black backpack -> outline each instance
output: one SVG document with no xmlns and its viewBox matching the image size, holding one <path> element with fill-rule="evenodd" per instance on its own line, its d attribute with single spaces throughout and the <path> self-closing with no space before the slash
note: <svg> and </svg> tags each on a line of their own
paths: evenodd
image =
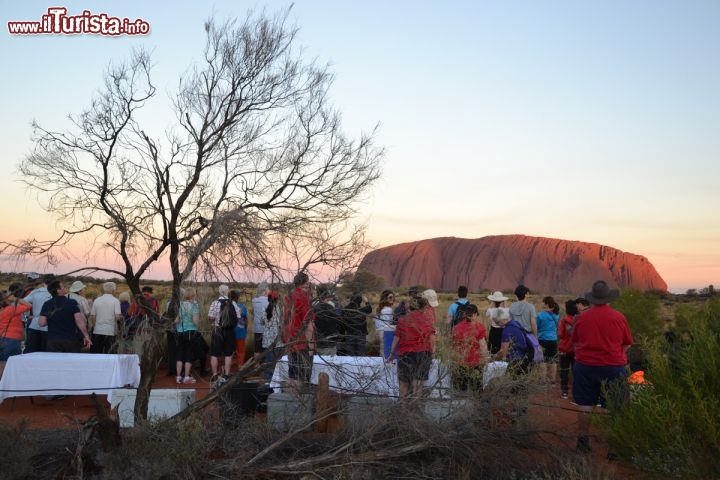
<svg viewBox="0 0 720 480">
<path fill-rule="evenodd" d="M 238 322 L 238 318 L 236 309 L 232 303 L 229 299 L 219 299 L 220 307 L 219 320 L 219 324 L 220 328 L 227 329 L 231 329 L 236 327 Z"/>
<path fill-rule="evenodd" d="M 463 303 L 456 301 L 455 303 L 457 306 L 453 315 L 451 327 L 453 327 L 457 325 L 460 321 L 461 317 L 460 318 L 461 311 L 461 307 L 469 304 L 469 302 Z"/>
</svg>

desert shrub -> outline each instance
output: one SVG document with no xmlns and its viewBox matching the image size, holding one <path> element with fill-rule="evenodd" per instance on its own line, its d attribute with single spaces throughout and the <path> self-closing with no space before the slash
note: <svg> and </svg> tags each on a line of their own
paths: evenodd
<svg viewBox="0 0 720 480">
<path fill-rule="evenodd" d="M 642 469 L 675 478 L 720 478 L 720 400 L 717 394 L 720 390 L 720 301 L 712 300 L 689 321 L 690 339 L 668 343 L 663 337 L 656 337 L 646 343 L 648 366 L 646 377 L 652 384 L 635 390 L 629 404 L 611 406 L 612 415 L 606 416 L 604 422 L 610 444 L 618 454 Z"/>
<path fill-rule="evenodd" d="M 676 334 L 680 334 L 685 331 L 689 331 L 693 318 L 695 318 L 702 309 L 704 305 L 692 304 L 678 304 L 674 310 L 674 329 Z"/>
<path fill-rule="evenodd" d="M 209 465 L 209 451 L 213 447 L 208 437 L 208 432 L 201 417 L 191 417 L 185 420 L 174 422 L 149 422 L 124 431 L 122 447 L 110 454 L 101 473 L 101 479 L 155 478 L 190 479 L 202 478 Z"/>
<path fill-rule="evenodd" d="M 557 445 L 541 440 L 534 430 L 509 422 L 509 412 L 514 407 L 514 382 L 502 380 L 489 391 L 456 399 L 462 403 L 454 415 L 442 418 L 429 418 L 423 414 L 423 404 L 392 405 L 370 410 L 357 422 L 348 423 L 333 435 L 299 435 L 276 448 L 254 468 L 269 475 L 313 472 L 317 478 L 350 479 L 382 478 L 467 479 L 485 478 L 500 479 L 518 479 L 609 480 L 612 476 L 604 465 L 592 464 L 583 456 L 565 452 L 557 455 Z M 266 444 L 271 438 L 253 439 L 246 437 L 244 451 Z M 217 469 L 213 473 L 222 476 L 231 473 Z M 245 469 L 243 473 L 251 475 L 252 471 Z"/>
<path fill-rule="evenodd" d="M 619 298 L 611 305 L 626 316 L 629 325 L 634 336 L 639 338 L 644 337 L 654 337 L 663 330 L 663 323 L 660 317 L 661 305 L 659 296 L 654 293 L 646 293 L 634 288 L 624 289 Z"/>
<path fill-rule="evenodd" d="M 354 273 L 349 272 L 345 272 L 341 279 L 342 286 L 339 290 L 345 295 L 349 295 L 356 292 L 366 292 L 375 290 L 378 291 L 383 289 L 385 285 L 385 279 L 381 276 L 377 275 L 370 271 L 366 270 L 359 270 Z"/>
<path fill-rule="evenodd" d="M 24 422 L 10 425 L 0 423 L 0 451 L 4 452 L 0 457 L 0 470 L 3 478 L 31 478 L 36 474 L 33 459 L 34 456 L 39 453 L 37 442 L 31 438 Z"/>
</svg>

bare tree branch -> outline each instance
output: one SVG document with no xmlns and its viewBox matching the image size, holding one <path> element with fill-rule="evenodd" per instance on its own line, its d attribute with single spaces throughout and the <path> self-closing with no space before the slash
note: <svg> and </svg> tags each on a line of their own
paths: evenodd
<svg viewBox="0 0 720 480">
<path fill-rule="evenodd" d="M 160 259 L 169 263 L 174 290 L 169 315 L 178 303 L 181 282 L 200 271 L 212 278 L 233 278 L 239 273 L 272 273 L 273 278 L 284 278 L 290 269 L 309 269 L 313 266 L 347 269 L 368 247 L 362 226 L 353 226 L 357 208 L 379 176 L 384 150 L 374 145 L 375 130 L 354 140 L 343 134 L 339 113 L 330 103 L 329 90 L 334 79 L 327 66 L 305 60 L 295 46 L 297 28 L 287 24 L 289 10 L 273 16 L 249 14 L 243 22 L 232 20 L 220 24 L 211 19 L 205 24 L 206 42 L 201 62 L 182 76 L 172 102 L 176 123 L 162 139 L 141 124 L 140 111 L 157 98 L 151 78 L 152 63 L 148 51 L 135 50 L 128 62 L 112 64 L 105 73 L 104 84 L 81 114 L 70 118 L 72 128 L 57 132 L 34 123 L 34 149 L 18 166 L 25 184 L 40 195 L 46 209 L 68 226 L 56 240 L 0 244 L 0 249 L 19 255 L 48 254 L 82 235 L 95 236 L 87 252 L 106 250 L 122 268 L 90 267 L 95 270 L 121 274 L 135 294 L 139 293 L 141 277 Z M 158 346 L 164 324 L 155 311 L 155 339 L 147 344 L 148 349 Z M 149 391 L 154 372 L 143 371 L 141 391 Z M 142 365 L 155 365 L 158 352 L 145 350 Z M 147 412 L 147 398 L 139 394 L 137 412 Z M 282 262 L 293 258 L 292 266 Z"/>
</svg>

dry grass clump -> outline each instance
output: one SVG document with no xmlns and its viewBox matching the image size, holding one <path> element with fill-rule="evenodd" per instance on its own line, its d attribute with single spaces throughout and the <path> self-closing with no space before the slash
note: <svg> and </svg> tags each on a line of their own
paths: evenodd
<svg viewBox="0 0 720 480">
<path fill-rule="evenodd" d="M 307 474 L 317 478 L 356 479 L 377 478 L 468 478 L 495 478 L 499 479 L 546 478 L 574 480 L 588 478 L 602 480 L 615 477 L 605 467 L 592 465 L 572 451 L 558 454 L 556 445 L 543 441 L 539 435 L 550 433 L 533 430 L 516 418 L 517 404 L 515 400 L 518 383 L 504 381 L 496 383 L 489 391 L 460 399 L 461 404 L 453 413 L 444 417 L 429 418 L 425 413 L 433 401 L 427 400 L 406 404 L 396 404 L 368 410 L 363 422 L 346 422 L 332 435 L 297 432 L 284 433 L 272 431 L 263 423 L 251 420 L 240 428 L 224 432 L 221 436 L 226 457 L 215 462 L 206 473 L 214 477 L 251 478 L 299 478 Z M 339 417 L 347 416 L 347 411 L 340 406 Z"/>
<path fill-rule="evenodd" d="M 176 421 L 146 422 L 133 428 L 122 431 L 122 447 L 107 454 L 102 470 L 98 472 L 97 478 L 110 479 L 148 478 L 185 479 L 204 478 L 212 460 L 211 453 L 213 448 L 212 431 L 207 428 L 207 420 L 198 415 L 184 420 Z"/>
<path fill-rule="evenodd" d="M 26 429 L 26 422 L 21 421 L 16 424 L 0 424 L 0 465 L 0 471 L 3 478 L 32 478 L 36 472 L 35 463 L 32 459 L 39 453 L 38 442 L 34 441 L 29 433 Z"/>
</svg>

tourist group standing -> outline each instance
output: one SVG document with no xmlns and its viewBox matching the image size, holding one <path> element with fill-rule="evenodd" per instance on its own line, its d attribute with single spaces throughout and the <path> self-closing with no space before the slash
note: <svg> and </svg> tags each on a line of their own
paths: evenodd
<svg viewBox="0 0 720 480">
<path fill-rule="evenodd" d="M 420 398 L 431 368 L 439 334 L 448 336 L 453 354 L 452 385 L 456 391 L 481 391 L 485 366 L 494 361 L 506 362 L 508 375 L 517 379 L 535 370 L 540 380 L 553 385 L 559 372 L 559 392 L 563 399 L 571 396 L 583 414 L 606 402 L 606 386 L 625 380 L 628 348 L 634 342 L 624 315 L 608 306 L 619 294 L 604 281 L 596 281 L 588 292 L 564 303 L 564 313 L 553 296 L 544 296 L 539 312 L 529 300 L 530 288 L 520 284 L 514 289 L 514 302 L 500 290 L 487 296 L 488 306 L 483 311 L 468 299 L 468 288 L 461 285 L 441 321 L 437 322 L 438 296 L 436 290 L 413 286 L 399 298 L 393 290 L 383 290 L 374 309 L 365 292 L 353 292 L 343 305 L 330 285 L 319 285 L 313 294 L 308 274 L 303 271 L 294 276 L 292 289 L 285 295 L 261 281 L 251 299 L 251 312 L 243 305 L 240 292 L 222 283 L 207 309 L 210 343 L 208 348 L 200 325 L 203 313 L 194 288 L 180 289 L 180 300 L 168 334 L 168 370 L 180 385 L 198 382 L 192 372 L 197 364 L 201 376 L 209 353 L 211 379 L 216 386 L 228 379 L 234 365 L 241 368 L 246 356 L 248 332 L 252 330 L 253 356 L 266 364 L 261 375 L 270 382 L 273 364 L 284 351 L 288 356 L 288 388 L 300 393 L 310 381 L 314 356 L 366 356 L 369 326 L 374 324 L 380 356 L 387 362 L 396 364 L 400 398 Z M 26 286 L 16 282 L 0 295 L 0 375 L 9 356 L 35 351 L 113 353 L 121 346 L 128 347 L 139 334 L 150 311 L 160 316 L 159 303 L 148 285 L 135 300 L 123 292 L 116 298 L 116 283 L 103 282 L 101 295 L 93 301 L 85 296 L 86 284 L 77 279 L 68 288 L 64 282 L 50 274 L 29 276 Z M 587 415 L 580 417 L 581 433 L 578 443 L 579 450 L 589 450 Z"/>
</svg>

